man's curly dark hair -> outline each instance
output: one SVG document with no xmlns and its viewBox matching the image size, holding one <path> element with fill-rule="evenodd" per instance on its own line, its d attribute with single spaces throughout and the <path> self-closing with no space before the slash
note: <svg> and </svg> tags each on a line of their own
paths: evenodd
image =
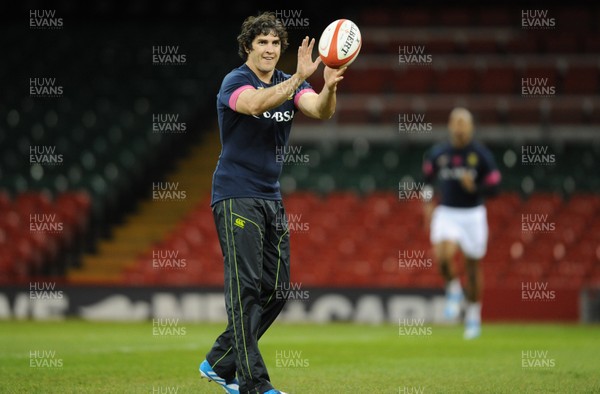
<svg viewBox="0 0 600 394">
<path fill-rule="evenodd" d="M 284 53 L 288 46 L 288 34 L 285 27 L 281 21 L 277 19 L 273 12 L 265 12 L 255 16 L 250 16 L 243 22 L 240 33 L 237 38 L 238 44 L 239 44 L 238 53 L 243 60 L 247 60 L 248 53 L 246 52 L 252 50 L 252 41 L 259 35 L 265 35 L 272 34 L 280 38 L 281 53 Z"/>
</svg>

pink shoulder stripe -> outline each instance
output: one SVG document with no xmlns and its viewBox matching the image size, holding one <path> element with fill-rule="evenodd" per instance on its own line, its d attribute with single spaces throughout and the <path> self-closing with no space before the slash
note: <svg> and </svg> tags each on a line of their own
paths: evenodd
<svg viewBox="0 0 600 394">
<path fill-rule="evenodd" d="M 309 92 L 316 93 L 312 88 L 307 88 L 300 90 L 294 97 L 294 104 L 297 108 L 298 107 L 298 103 L 301 96 L 304 94 Z"/>
<path fill-rule="evenodd" d="M 239 95 L 244 91 L 248 89 L 254 89 L 254 87 L 250 85 L 243 85 L 235 90 L 231 95 L 229 99 L 229 106 L 232 110 L 236 111 L 236 106 Z"/>
<path fill-rule="evenodd" d="M 431 162 L 427 161 L 426 160 L 423 164 L 422 169 L 423 173 L 428 176 L 432 174 L 433 172 L 433 166 Z"/>
<path fill-rule="evenodd" d="M 501 179 L 501 173 L 497 170 L 493 170 L 495 171 L 490 172 L 485 179 L 484 182 L 487 185 L 495 185 L 499 183 Z"/>
</svg>

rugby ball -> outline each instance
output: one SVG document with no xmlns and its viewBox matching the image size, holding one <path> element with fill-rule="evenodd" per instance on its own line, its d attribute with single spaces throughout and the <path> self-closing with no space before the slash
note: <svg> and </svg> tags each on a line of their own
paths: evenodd
<svg viewBox="0 0 600 394">
<path fill-rule="evenodd" d="M 338 19 L 327 26 L 320 38 L 318 48 L 320 57 L 324 64 L 332 68 L 340 68 L 344 66 L 349 66 L 355 60 L 359 53 L 361 47 L 362 41 L 360 30 L 356 24 L 350 20 L 346 19 Z"/>
</svg>

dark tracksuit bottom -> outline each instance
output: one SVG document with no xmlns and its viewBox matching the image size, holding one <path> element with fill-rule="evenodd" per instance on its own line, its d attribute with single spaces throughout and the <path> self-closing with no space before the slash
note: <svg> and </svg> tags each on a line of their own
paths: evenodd
<svg viewBox="0 0 600 394">
<path fill-rule="evenodd" d="M 240 385 L 240 393 L 263 393 L 273 388 L 264 361 L 258 348 L 258 341 L 281 312 L 286 299 L 276 292 L 289 288 L 290 275 L 289 256 L 289 233 L 285 212 L 281 201 L 246 198 L 222 200 L 213 205 L 213 214 L 224 258 L 224 290 L 228 324 L 224 332 L 219 336 L 206 357 L 215 372 L 228 382 L 237 375 Z"/>
</svg>

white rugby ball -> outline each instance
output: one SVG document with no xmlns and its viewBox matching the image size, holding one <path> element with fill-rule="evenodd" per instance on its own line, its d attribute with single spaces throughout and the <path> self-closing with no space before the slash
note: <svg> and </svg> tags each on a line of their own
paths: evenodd
<svg viewBox="0 0 600 394">
<path fill-rule="evenodd" d="M 327 26 L 320 38 L 318 48 L 320 56 L 324 64 L 332 68 L 339 68 L 345 66 L 349 66 L 356 58 L 359 53 L 361 47 L 362 41 L 360 30 L 356 24 L 350 20 L 346 19 L 338 19 Z"/>
</svg>

